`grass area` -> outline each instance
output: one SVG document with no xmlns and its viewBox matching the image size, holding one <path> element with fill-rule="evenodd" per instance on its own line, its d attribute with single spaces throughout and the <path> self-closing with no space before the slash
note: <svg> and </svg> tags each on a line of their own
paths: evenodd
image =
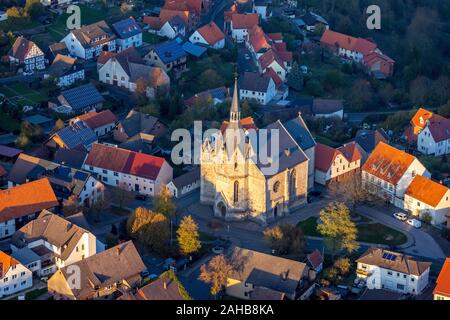
<svg viewBox="0 0 450 320">
<path fill-rule="evenodd" d="M 166 38 L 144 31 L 142 35 L 143 41 L 144 42 L 150 44 L 157 44 L 162 42 L 167 39 Z"/>
<path fill-rule="evenodd" d="M 378 223 L 369 224 L 358 226 L 358 234 L 357 241 L 377 244 L 390 245 L 401 245 L 407 241 L 407 237 L 402 233 L 386 226 Z M 321 237 L 321 234 L 317 230 L 317 226 L 316 217 L 311 217 L 306 220 L 299 223 L 297 226 L 300 227 L 307 236 Z M 388 240 L 384 238 L 387 235 L 391 235 L 392 239 Z"/>
<path fill-rule="evenodd" d="M 35 90 L 28 87 L 28 86 L 21 83 L 17 83 L 12 85 L 6 86 L 0 86 L 0 93 L 4 93 L 7 98 L 9 98 L 11 103 L 21 106 L 30 105 L 37 105 L 44 101 L 48 100 L 48 94 L 47 89 L 44 88 L 39 90 Z"/>
<path fill-rule="evenodd" d="M 7 114 L 0 112 L 0 129 L 6 131 L 10 132 L 14 132 L 20 130 L 20 123 L 18 120 L 14 119 Z"/>
<path fill-rule="evenodd" d="M 19 19 L 10 18 L 8 19 L 0 22 L 0 30 L 7 32 L 10 31 L 14 32 L 15 31 L 24 30 L 34 28 L 41 25 L 37 19 L 25 19 L 27 18 Z"/>
<path fill-rule="evenodd" d="M 418 156 L 419 160 L 431 173 L 433 178 L 437 180 L 439 180 L 443 178 L 442 172 L 443 173 L 450 172 L 450 161 L 448 161 L 447 157 L 443 156 L 439 157 L 422 155 Z"/>
<path fill-rule="evenodd" d="M 48 290 L 45 286 L 45 288 L 37 289 L 26 293 L 25 296 L 25 300 L 35 300 L 42 295 L 48 292 Z"/>
<path fill-rule="evenodd" d="M 322 144 L 327 145 L 331 147 L 336 148 L 340 146 L 340 144 L 324 136 L 318 135 L 315 134 L 314 137 L 317 142 Z"/>
</svg>

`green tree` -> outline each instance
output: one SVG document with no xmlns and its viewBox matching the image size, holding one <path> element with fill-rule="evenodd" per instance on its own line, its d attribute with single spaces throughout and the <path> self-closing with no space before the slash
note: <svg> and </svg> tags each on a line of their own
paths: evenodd
<svg viewBox="0 0 450 320">
<path fill-rule="evenodd" d="M 318 232 L 325 238 L 325 244 L 331 253 L 333 257 L 344 250 L 349 253 L 354 252 L 359 246 L 356 241 L 357 235 L 357 229 L 355 224 L 351 220 L 349 208 L 343 203 L 335 202 L 330 204 L 320 212 L 320 217 L 321 223 L 317 227 Z"/>
<path fill-rule="evenodd" d="M 34 19 L 44 14 L 44 8 L 40 1 L 41 0 L 26 0 L 24 10 L 27 15 L 33 19 Z"/>
<path fill-rule="evenodd" d="M 209 261 L 207 265 L 203 264 L 200 269 L 200 273 L 199 280 L 200 280 L 211 285 L 211 294 L 217 297 L 217 295 L 223 291 L 227 284 L 227 280 L 233 271 L 233 267 L 227 260 L 224 255 L 219 255 L 214 257 Z"/>
<path fill-rule="evenodd" d="M 171 218 L 175 215 L 176 211 L 176 206 L 173 201 L 172 199 L 172 195 L 169 189 L 165 186 L 163 187 L 162 187 L 159 193 L 155 196 L 153 201 L 154 205 L 154 211 L 162 214 L 169 218 Z"/>
<path fill-rule="evenodd" d="M 446 104 L 442 105 L 438 110 L 438 114 L 439 114 L 444 117 L 449 118 L 450 118 L 450 100 L 448 100 Z"/>
<path fill-rule="evenodd" d="M 183 218 L 177 231 L 177 238 L 181 253 L 184 255 L 188 255 L 192 254 L 196 252 L 201 248 L 201 244 L 198 230 L 198 226 L 190 215 L 183 217 Z"/>
<path fill-rule="evenodd" d="M 291 70 L 288 75 L 288 85 L 292 88 L 297 91 L 301 91 L 303 88 L 304 81 L 303 74 L 297 62 L 295 61 L 292 66 Z"/>
</svg>

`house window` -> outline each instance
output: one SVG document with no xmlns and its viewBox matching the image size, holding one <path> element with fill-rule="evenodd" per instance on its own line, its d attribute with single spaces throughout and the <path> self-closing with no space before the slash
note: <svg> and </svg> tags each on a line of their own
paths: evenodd
<svg viewBox="0 0 450 320">
<path fill-rule="evenodd" d="M 278 192 L 280 186 L 280 182 L 278 180 L 274 185 L 273 190 L 275 193 Z"/>
<path fill-rule="evenodd" d="M 240 182 L 236 181 L 234 183 L 234 195 L 233 200 L 234 198 L 234 203 L 237 203 L 239 198 L 239 183 Z"/>
</svg>

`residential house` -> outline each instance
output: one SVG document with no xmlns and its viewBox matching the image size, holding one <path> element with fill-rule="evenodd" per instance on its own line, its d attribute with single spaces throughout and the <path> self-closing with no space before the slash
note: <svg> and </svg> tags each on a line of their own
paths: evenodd
<svg viewBox="0 0 450 320">
<path fill-rule="evenodd" d="M 438 226 L 447 223 L 447 216 L 450 212 L 450 190 L 445 186 L 428 178 L 420 176 L 415 176 L 405 193 L 404 204 L 404 208 L 412 213 L 412 215 L 419 217 L 421 219 L 425 219 L 429 216 L 431 224 Z"/>
<path fill-rule="evenodd" d="M 302 22 L 303 21 L 305 29 L 309 32 L 315 32 L 317 27 L 318 28 L 322 28 L 324 30 L 328 30 L 329 28 L 329 24 L 326 19 L 319 15 L 313 12 L 309 11 L 306 14 L 301 17 Z"/>
<path fill-rule="evenodd" d="M 48 70 L 48 74 L 55 79 L 55 81 L 58 87 L 64 87 L 73 85 L 77 81 L 85 79 L 85 73 L 84 66 L 76 61 L 78 60 L 68 56 L 64 56 L 60 54 L 57 54 Z"/>
<path fill-rule="evenodd" d="M 240 83 L 240 96 L 241 100 L 252 100 L 262 105 L 267 105 L 275 97 L 277 93 L 276 86 L 274 82 L 270 76 L 266 74 L 260 74 L 256 72 L 245 72 L 243 77 Z"/>
<path fill-rule="evenodd" d="M 239 43 L 244 42 L 249 32 L 253 27 L 258 25 L 259 21 L 259 17 L 257 13 L 252 13 L 248 14 L 246 13 L 242 14 L 236 13 L 231 16 L 231 22 L 230 26 L 231 30 L 231 35 L 234 40 Z"/>
<path fill-rule="evenodd" d="M 233 297 L 240 299 L 248 300 L 252 291 L 258 288 L 266 288 L 284 294 L 288 299 L 293 300 L 299 298 L 302 289 L 309 284 L 307 280 L 309 268 L 304 263 L 256 251 L 234 247 L 230 254 L 230 258 L 241 266 L 239 270 L 235 270 L 228 276 L 226 288 L 226 294 Z"/>
<path fill-rule="evenodd" d="M 450 300 L 450 258 L 446 258 L 446 259 L 442 268 L 436 281 L 436 287 L 435 287 L 433 292 L 434 300 Z"/>
<path fill-rule="evenodd" d="M 130 47 L 112 56 L 99 70 L 99 80 L 102 82 L 123 88 L 131 92 L 133 92 L 145 90 L 145 95 L 149 98 L 154 98 L 158 90 L 163 91 L 161 92 L 167 91 L 170 86 L 170 79 L 163 68 L 147 66 L 134 47 Z"/>
<path fill-rule="evenodd" d="M 42 262 L 40 256 L 38 255 L 32 250 L 27 247 L 25 247 L 11 253 L 11 256 L 23 265 L 32 272 L 32 275 L 38 276 L 40 275 L 40 271 L 42 267 Z"/>
<path fill-rule="evenodd" d="M 60 269 L 96 254 L 96 237 L 88 231 L 47 210 L 43 210 L 35 220 L 29 222 L 14 234 L 11 241 L 11 248 L 13 253 L 19 252 L 25 248 L 31 249 L 40 259 L 41 269 L 34 271 L 40 276 L 49 276 Z"/>
<path fill-rule="evenodd" d="M 87 126 L 84 122 L 80 121 L 68 126 L 53 134 L 48 140 L 45 144 L 46 147 L 56 152 L 59 148 L 70 149 L 76 149 L 85 151 L 89 151 L 94 143 L 98 142 L 98 137 L 92 129 Z"/>
<path fill-rule="evenodd" d="M 21 66 L 23 67 L 25 71 L 30 72 L 37 70 L 41 70 L 45 69 L 45 61 L 44 54 L 40 48 L 33 42 L 27 39 L 20 35 L 15 41 L 8 53 L 9 60 L 11 64 Z"/>
<path fill-rule="evenodd" d="M 344 100 L 322 99 L 313 99 L 312 112 L 313 116 L 317 118 L 324 117 L 324 118 L 335 117 L 340 118 L 338 119 L 343 120 L 344 114 Z"/>
<path fill-rule="evenodd" d="M 426 124 L 423 130 L 419 133 L 417 143 L 417 150 L 424 154 L 429 155 L 434 155 L 435 157 L 450 154 L 450 120 L 443 117 L 435 114 L 428 119 Z"/>
<path fill-rule="evenodd" d="M 50 45 L 45 53 L 45 59 L 47 64 L 52 64 L 54 59 L 55 59 L 58 54 L 65 56 L 69 56 L 70 54 L 65 42 L 57 42 Z"/>
<path fill-rule="evenodd" d="M 365 163 L 362 168 L 362 183 L 364 189 L 391 203 L 400 208 L 404 208 L 404 196 L 407 189 L 416 175 L 421 175 L 430 178 L 430 174 L 418 159 L 412 155 L 391 146 L 381 141 L 375 148 Z"/>
<path fill-rule="evenodd" d="M 271 0 L 254 0 L 253 3 L 253 13 L 257 13 L 260 18 L 260 19 L 264 21 L 268 19 L 272 16 L 272 12 L 269 6 L 271 2 Z"/>
<path fill-rule="evenodd" d="M 35 157 L 30 155 L 22 154 L 17 160 L 11 170 L 8 183 L 10 187 L 19 185 L 44 178 L 48 178 L 50 183 L 59 202 L 62 204 L 70 203 L 80 207 L 84 206 L 89 207 L 98 200 L 103 198 L 104 188 L 103 184 L 96 179 L 92 174 L 78 169 L 73 169 L 64 165 Z"/>
<path fill-rule="evenodd" d="M 12 236 L 16 230 L 16 229 L 21 227 L 29 221 L 35 218 L 35 214 L 45 209 L 52 210 L 59 205 L 55 194 L 48 179 L 44 178 L 36 181 L 31 182 L 5 190 L 0 190 L 0 238 L 4 238 Z"/>
<path fill-rule="evenodd" d="M 412 143 L 417 143 L 417 138 L 420 132 L 424 129 L 427 124 L 429 119 L 431 119 L 433 116 L 440 117 L 442 116 L 437 115 L 430 111 L 424 108 L 419 108 L 411 119 L 410 124 L 405 130 L 403 136 L 407 142 Z"/>
<path fill-rule="evenodd" d="M 98 137 L 102 137 L 113 131 L 113 129 L 116 127 L 117 117 L 109 109 L 98 112 L 92 111 L 84 114 L 70 119 L 69 124 L 73 124 L 79 121 L 84 122 L 87 126 L 93 130 Z"/>
<path fill-rule="evenodd" d="M 127 49 L 131 47 L 139 47 L 143 44 L 142 37 L 142 30 L 138 23 L 136 22 L 134 18 L 130 17 L 130 18 L 122 20 L 112 24 L 112 28 L 116 35 L 116 47 L 117 51 L 121 51 Z"/>
<path fill-rule="evenodd" d="M 166 37 L 170 39 L 173 39 L 179 36 L 185 37 L 186 33 L 186 25 L 184 20 L 178 15 L 174 15 L 166 21 L 162 21 L 159 17 L 145 16 L 143 21 L 149 28 L 148 32 L 154 33 L 162 37 Z"/>
<path fill-rule="evenodd" d="M 72 114 L 74 113 L 79 114 L 93 110 L 100 110 L 103 106 L 104 99 L 98 91 L 94 85 L 89 83 L 84 85 L 69 89 L 61 92 L 57 99 L 53 101 L 49 101 L 49 108 L 59 113 Z"/>
<path fill-rule="evenodd" d="M 115 141 L 123 143 L 137 136 L 142 138 L 150 143 L 153 141 L 154 137 L 161 136 L 166 130 L 166 126 L 156 117 L 133 110 L 131 110 L 128 114 L 125 119 L 119 122 L 113 133 Z"/>
<path fill-rule="evenodd" d="M 56 300 L 81 300 L 104 299 L 114 299 L 114 296 L 122 292 L 128 292 L 136 289 L 141 285 L 142 279 L 141 273 L 147 270 L 132 241 L 128 241 L 109 249 L 72 264 L 72 268 L 69 266 L 64 267 L 56 272 L 48 281 L 48 290 Z M 71 276 L 73 272 L 74 267 L 79 269 L 81 278 L 77 287 L 73 285 Z"/>
<path fill-rule="evenodd" d="M 24 265 L 14 258 L 0 250 L 0 298 L 17 293 L 30 288 L 33 286 L 32 272 L 24 266 Z"/>
<path fill-rule="evenodd" d="M 315 151 L 317 145 L 314 138 L 308 128 L 300 112 L 297 117 L 291 119 L 284 123 L 284 126 L 290 135 L 300 147 L 302 149 L 309 160 L 308 163 L 308 189 L 310 190 L 314 188 L 315 164 L 316 161 L 315 156 L 316 152 Z"/>
<path fill-rule="evenodd" d="M 357 62 L 365 65 L 368 69 L 369 73 L 380 79 L 390 78 L 393 74 L 395 61 L 381 52 L 381 51 L 375 43 L 369 40 L 361 38 L 357 38 L 330 30 L 325 30 L 320 41 L 322 47 L 329 49 L 342 58 Z"/>
<path fill-rule="evenodd" d="M 55 154 L 53 160 L 54 162 L 59 164 L 68 166 L 72 168 L 79 169 L 81 169 L 86 158 L 88 153 L 85 151 L 74 149 L 58 149 Z"/>
<path fill-rule="evenodd" d="M 387 144 L 389 143 L 389 137 L 386 132 L 382 129 L 371 130 L 365 129 L 361 129 L 357 131 L 354 141 L 357 143 L 357 146 L 362 156 L 362 164 L 364 164 L 369 156 L 378 144 L 378 143 L 383 142 Z"/>
<path fill-rule="evenodd" d="M 369 290 L 378 289 L 382 289 L 407 294 L 417 295 L 421 294 L 428 285 L 429 281 L 429 274 L 431 263 L 417 260 L 404 254 L 386 250 L 381 248 L 371 247 L 357 260 L 357 268 L 356 272 L 358 278 L 366 279 L 366 285 Z"/>
<path fill-rule="evenodd" d="M 67 36 L 63 38 L 62 42 L 65 42 L 71 56 L 73 56 L 87 60 L 98 57 L 102 51 L 116 51 L 116 36 L 114 33 L 104 20 L 102 20 L 95 23 L 81 27 L 80 29 L 73 29 Z"/>
<path fill-rule="evenodd" d="M 311 253 L 307 255 L 307 260 L 309 267 L 313 270 L 318 273 L 322 271 L 323 268 L 324 258 L 320 251 L 316 249 Z"/>
<path fill-rule="evenodd" d="M 173 170 L 167 161 L 163 158 L 135 152 L 115 147 L 99 144 L 94 144 L 84 164 L 84 169 L 90 172 L 97 174 L 99 179 L 105 184 L 133 191 L 141 194 L 153 196 L 159 192 L 163 186 L 167 184 L 173 178 Z"/>
<path fill-rule="evenodd" d="M 161 9 L 160 14 L 160 18 L 167 21 L 169 17 L 176 15 L 183 17 L 187 26 L 187 31 L 193 31 L 197 27 L 200 22 L 202 15 L 208 13 L 211 6 L 211 0 L 166 0 L 164 5 Z"/>
<path fill-rule="evenodd" d="M 315 150 L 316 154 L 315 157 L 315 182 L 325 186 L 331 183 L 338 183 L 354 175 L 359 175 L 361 162 L 361 156 L 355 142 L 351 142 L 336 149 L 319 143 L 316 146 Z"/>
<path fill-rule="evenodd" d="M 229 92 L 227 88 L 225 87 L 220 87 L 218 88 L 210 89 L 196 94 L 192 97 L 188 99 L 185 100 L 184 103 L 186 107 L 191 108 L 198 104 L 203 104 L 211 99 L 211 103 L 214 105 L 220 104 L 229 98 Z"/>
<path fill-rule="evenodd" d="M 191 193 L 191 192 L 200 188 L 200 167 L 195 167 L 194 169 L 175 178 L 170 181 L 167 185 L 168 189 L 175 198 L 180 198 L 187 194 Z"/>
<path fill-rule="evenodd" d="M 145 55 L 144 59 L 148 65 L 154 66 L 158 67 L 162 69 L 166 72 L 173 70 L 178 75 L 186 70 L 187 55 L 180 44 L 175 40 L 172 40 L 159 44 L 155 46 Z"/>
<path fill-rule="evenodd" d="M 214 49 L 220 49 L 224 48 L 225 44 L 225 36 L 221 30 L 214 22 L 211 22 L 198 29 L 189 37 L 189 41 L 194 44 L 201 44 Z"/>
</svg>

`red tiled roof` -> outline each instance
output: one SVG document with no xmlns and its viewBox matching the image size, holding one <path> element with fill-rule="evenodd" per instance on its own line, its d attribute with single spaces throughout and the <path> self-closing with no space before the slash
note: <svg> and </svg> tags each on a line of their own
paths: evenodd
<svg viewBox="0 0 450 320">
<path fill-rule="evenodd" d="M 200 15 L 202 12 L 202 1 L 204 0 L 166 0 L 164 5 L 163 7 L 164 9 L 177 10 L 186 10 L 195 12 L 195 13 Z"/>
<path fill-rule="evenodd" d="M 310 253 L 307 257 L 313 268 L 316 269 L 323 263 L 323 258 L 319 250 L 315 249 L 311 254 Z"/>
<path fill-rule="evenodd" d="M 425 177 L 416 175 L 409 186 L 406 191 L 406 194 L 414 198 L 415 199 L 427 204 L 434 208 L 441 202 L 442 198 L 446 195 L 449 190 L 447 187 L 439 183 L 433 181 Z"/>
<path fill-rule="evenodd" d="M 361 38 L 357 38 L 330 30 L 326 30 L 322 36 L 320 42 L 331 47 L 335 47 L 336 45 L 341 48 L 362 53 L 364 55 L 366 55 L 373 51 L 377 48 L 376 44 L 368 40 Z"/>
<path fill-rule="evenodd" d="M 282 41 L 283 39 L 282 33 L 267 33 L 268 37 L 274 41 Z"/>
<path fill-rule="evenodd" d="M 352 142 L 348 143 L 338 148 L 338 151 L 350 162 L 354 162 L 358 160 L 361 160 L 362 157 L 359 151 L 359 150 L 356 146 L 356 142 Z"/>
<path fill-rule="evenodd" d="M 48 179 L 44 178 L 5 190 L 0 191 L 0 222 L 3 222 L 29 215 L 45 209 L 49 209 L 58 206 L 58 201 Z"/>
<path fill-rule="evenodd" d="M 232 25 L 233 29 L 250 29 L 252 28 L 259 23 L 259 17 L 257 13 L 252 13 L 248 14 L 246 13 L 242 14 L 236 13 L 232 15 L 231 20 Z"/>
<path fill-rule="evenodd" d="M 251 30 L 250 28 L 248 35 L 250 44 L 255 52 L 257 53 L 258 52 L 262 49 L 267 49 L 271 47 L 270 42 L 269 44 L 270 40 L 267 36 L 262 29 L 262 28 L 257 25 L 255 25 Z"/>
<path fill-rule="evenodd" d="M 317 143 L 315 150 L 315 168 L 323 172 L 327 172 L 331 166 L 334 160 L 339 153 L 336 149 L 333 148 L 323 144 Z"/>
<path fill-rule="evenodd" d="M 156 179 L 165 161 L 164 158 L 149 155 L 109 146 L 101 144 L 94 144 L 85 162 L 86 165 L 91 166 L 137 176 L 154 180 Z"/>
<path fill-rule="evenodd" d="M 274 61 L 276 62 L 284 69 L 285 67 L 283 62 L 275 51 L 276 50 L 270 49 L 259 58 L 259 63 L 262 69 L 264 70 L 271 65 Z"/>
<path fill-rule="evenodd" d="M 376 147 L 363 166 L 362 170 L 394 185 L 396 185 L 416 158 L 413 156 L 405 152 L 395 148 L 381 141 Z"/>
<path fill-rule="evenodd" d="M 225 36 L 218 26 L 213 22 L 210 22 L 210 23 L 203 26 L 197 30 L 201 35 L 207 42 L 211 46 L 224 39 L 226 37 Z"/>
<path fill-rule="evenodd" d="M 440 142 L 445 140 L 450 139 L 450 119 L 443 118 L 443 117 L 435 114 L 428 120 L 428 124 L 427 126 L 435 142 Z"/>
<path fill-rule="evenodd" d="M 117 53 L 108 51 L 102 51 L 99 56 L 96 63 L 104 65 L 109 59 L 117 55 Z"/>
<path fill-rule="evenodd" d="M 108 109 L 98 113 L 94 111 L 78 116 L 77 118 L 87 124 L 87 126 L 91 128 L 91 129 L 95 129 L 111 123 L 115 123 L 117 121 L 117 117 Z"/>
<path fill-rule="evenodd" d="M 377 52 L 372 52 L 364 56 L 364 63 L 369 67 L 376 63 L 380 61 L 384 61 L 388 63 L 395 63 L 395 61 L 388 56 L 384 54 Z"/>
<path fill-rule="evenodd" d="M 0 279 L 2 279 L 4 275 L 8 272 L 9 268 L 12 266 L 18 265 L 19 263 L 17 260 L 0 250 Z"/>
<path fill-rule="evenodd" d="M 267 74 L 271 77 L 274 82 L 276 86 L 276 88 L 278 88 L 283 84 L 283 80 L 280 77 L 273 69 L 274 68 L 269 67 L 268 69 L 267 67 L 265 74 Z"/>
<path fill-rule="evenodd" d="M 145 16 L 142 22 L 150 26 L 151 29 L 156 30 L 160 30 L 160 29 L 167 20 L 165 21 L 164 21 L 159 17 L 149 16 Z"/>
<path fill-rule="evenodd" d="M 251 117 L 247 117 L 240 120 L 240 127 L 246 130 L 253 129 L 257 130 L 258 129 L 254 122 L 253 118 Z M 228 121 L 223 121 L 223 122 L 220 129 L 221 132 L 224 133 L 229 123 Z"/>
<path fill-rule="evenodd" d="M 28 54 L 31 49 L 36 45 L 35 43 L 27 39 L 22 36 L 19 36 L 15 41 L 13 45 L 8 54 L 8 55 L 13 57 L 21 61 L 23 61 Z M 38 47 L 36 48 L 41 52 L 38 54 L 43 54 Z"/>
<path fill-rule="evenodd" d="M 432 294 L 444 296 L 450 298 L 450 258 L 446 258 L 446 259 L 438 277 L 436 281 L 436 286 Z"/>
<path fill-rule="evenodd" d="M 190 12 L 186 10 L 170 10 L 162 8 L 160 12 L 160 14 L 159 18 L 161 22 L 161 23 L 160 27 L 166 22 L 172 19 L 173 17 L 178 16 L 182 19 L 185 24 L 185 25 L 189 25 L 189 20 Z"/>
</svg>

